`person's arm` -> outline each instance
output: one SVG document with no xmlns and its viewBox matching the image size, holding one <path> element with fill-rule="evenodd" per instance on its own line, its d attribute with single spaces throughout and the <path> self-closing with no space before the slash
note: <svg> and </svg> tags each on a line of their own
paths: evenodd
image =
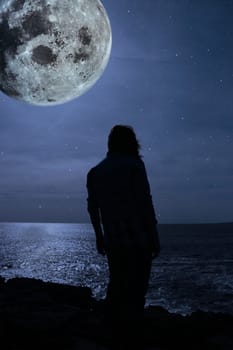
<svg viewBox="0 0 233 350">
<path fill-rule="evenodd" d="M 158 223 L 151 195 L 149 182 L 147 176 L 146 170 L 143 161 L 141 161 L 137 168 L 135 175 L 135 186 L 139 202 L 141 205 L 142 210 L 142 214 L 144 218 L 144 223 L 147 231 L 150 236 L 152 252 L 152 258 L 156 258 L 160 252 L 160 243 L 157 225 Z"/>
<path fill-rule="evenodd" d="M 89 213 L 92 225 L 93 226 L 96 237 L 96 247 L 99 254 L 105 255 L 105 250 L 103 232 L 101 224 L 101 220 L 100 215 L 98 204 L 97 204 L 93 189 L 91 175 L 91 171 L 90 171 L 87 176 L 87 186 L 88 196 L 87 200 L 88 204 L 87 208 Z"/>
</svg>

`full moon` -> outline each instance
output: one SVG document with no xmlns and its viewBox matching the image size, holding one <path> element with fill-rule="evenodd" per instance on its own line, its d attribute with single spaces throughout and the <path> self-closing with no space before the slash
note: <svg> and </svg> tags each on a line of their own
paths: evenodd
<svg viewBox="0 0 233 350">
<path fill-rule="evenodd" d="M 11 97 L 36 105 L 45 106 L 61 104 L 72 100 L 80 96 L 92 87 L 102 75 L 108 63 L 111 51 L 112 41 L 112 36 L 109 18 L 100 0 L 3 0 L 0 4 L 0 90 Z"/>
</svg>

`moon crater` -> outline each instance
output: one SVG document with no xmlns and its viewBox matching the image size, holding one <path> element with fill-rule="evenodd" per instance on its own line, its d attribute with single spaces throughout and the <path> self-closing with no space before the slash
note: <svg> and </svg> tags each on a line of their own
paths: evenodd
<svg viewBox="0 0 233 350">
<path fill-rule="evenodd" d="M 32 60 L 37 63 L 43 65 L 51 64 L 54 62 L 56 62 L 57 56 L 58 55 L 53 54 L 53 52 L 49 47 L 41 45 L 40 45 L 33 49 Z"/>
<path fill-rule="evenodd" d="M 80 28 L 79 33 L 79 38 L 80 42 L 84 45 L 88 45 L 89 46 L 91 42 L 92 38 L 92 36 L 87 26 L 84 26 Z"/>
<path fill-rule="evenodd" d="M 27 36 L 31 39 L 39 35 L 51 33 L 52 29 L 52 23 L 47 20 L 45 20 L 42 11 L 38 12 L 33 12 L 25 16 L 24 21 L 23 19 L 22 26 L 24 31 Z"/>
</svg>

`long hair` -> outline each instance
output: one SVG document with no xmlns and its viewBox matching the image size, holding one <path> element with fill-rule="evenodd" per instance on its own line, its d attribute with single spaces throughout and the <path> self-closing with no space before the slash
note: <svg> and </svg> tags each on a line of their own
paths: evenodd
<svg viewBox="0 0 233 350">
<path fill-rule="evenodd" d="M 132 155 L 140 157 L 139 150 L 140 152 L 140 145 L 136 137 L 136 135 L 132 127 L 131 126 L 123 125 L 115 125 L 111 130 L 108 139 L 108 154 L 116 153 L 123 154 Z"/>
</svg>

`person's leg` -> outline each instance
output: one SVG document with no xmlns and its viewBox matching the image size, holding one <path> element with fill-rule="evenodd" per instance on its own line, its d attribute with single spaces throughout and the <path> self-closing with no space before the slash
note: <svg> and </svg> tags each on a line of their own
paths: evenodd
<svg viewBox="0 0 233 350">
<path fill-rule="evenodd" d="M 129 331 L 130 331 L 131 343 L 134 343 L 135 349 L 139 349 L 143 348 L 144 340 L 144 313 L 145 299 L 148 288 L 151 270 L 151 265 L 152 261 L 150 252 L 143 250 L 139 248 L 132 253 L 129 265 L 129 269 L 128 274 L 129 278 L 128 283 L 128 289 L 129 301 L 128 310 L 129 320 L 128 324 L 131 325 Z"/>
<path fill-rule="evenodd" d="M 151 255 L 140 248 L 126 251 L 113 251 L 108 255 L 109 271 L 109 283 L 107 293 L 107 302 L 108 318 L 113 328 L 113 340 L 114 344 L 118 344 L 119 348 L 123 348 L 123 344 L 134 344 L 135 348 L 139 349 L 143 341 L 143 319 L 145 298 L 149 282 L 151 267 Z"/>
<path fill-rule="evenodd" d="M 112 330 L 112 349 L 126 349 L 126 343 L 128 344 L 125 338 L 126 338 L 128 325 L 127 317 L 126 317 L 128 305 L 128 255 L 123 251 L 112 251 L 108 254 L 109 274 L 109 282 L 107 291 L 106 304 L 107 320 Z"/>
<path fill-rule="evenodd" d="M 127 255 L 124 251 L 120 251 L 112 250 L 108 255 L 109 276 L 109 280 L 106 299 L 107 301 L 107 305 L 114 307 L 118 310 L 121 309 L 121 306 L 126 303 L 127 296 L 128 278 L 128 259 Z"/>
</svg>

